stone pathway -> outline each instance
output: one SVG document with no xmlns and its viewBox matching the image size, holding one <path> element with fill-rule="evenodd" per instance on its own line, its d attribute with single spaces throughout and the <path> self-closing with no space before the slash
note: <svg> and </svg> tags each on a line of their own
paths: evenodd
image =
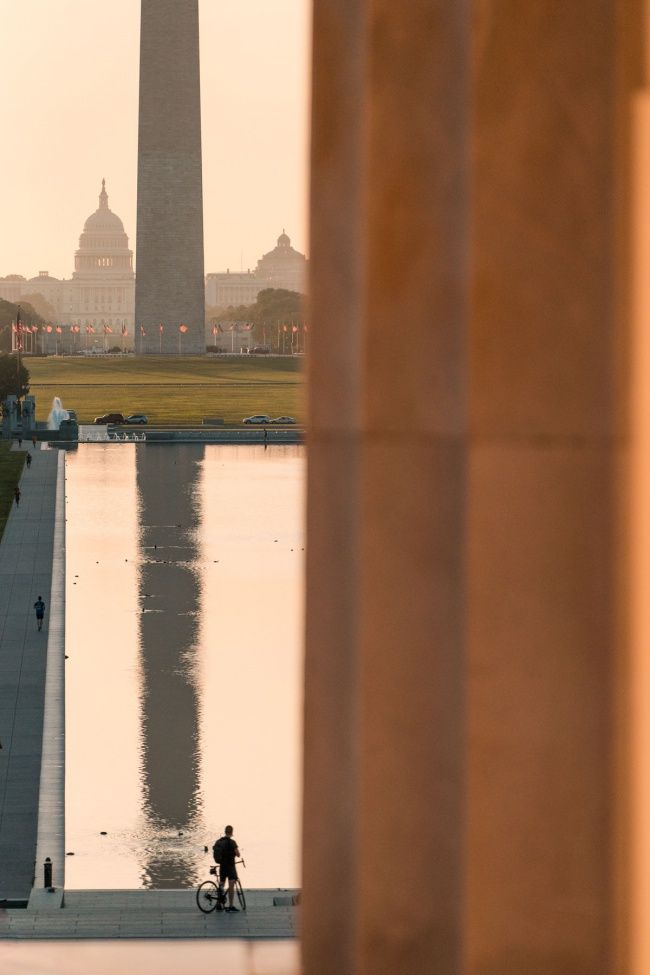
<svg viewBox="0 0 650 975">
<path fill-rule="evenodd" d="M 274 942 L 200 941 L 78 941 L 45 941 L 13 941 L 0 943 L 0 970 L 3 975 L 115 975 L 119 973 L 136 973 L 140 975 L 178 975 L 182 973 L 201 972 L 211 975 L 299 975 L 299 950 L 296 943 Z"/>
<path fill-rule="evenodd" d="M 54 894 L 51 909 L 39 898 L 36 908 L 7 910 L 0 915 L 0 938 L 5 939 L 219 939 L 293 939 L 296 935 L 296 908 L 286 906 L 276 907 L 272 903 L 277 890 L 254 890 L 246 892 L 247 910 L 238 914 L 212 913 L 206 916 L 198 908 L 193 890 L 146 891 L 140 890 L 111 891 L 65 891 L 64 907 L 60 908 Z"/>
<path fill-rule="evenodd" d="M 0 752 L 0 899 L 26 901 L 30 894 L 36 851 L 46 660 L 48 638 L 49 606 L 42 632 L 37 632 L 33 604 L 40 593 L 49 605 L 51 585 L 58 451 L 33 450 L 31 469 L 25 468 L 20 482 L 21 496 L 20 506 L 12 509 L 0 546 L 0 741 L 2 745 Z"/>
</svg>

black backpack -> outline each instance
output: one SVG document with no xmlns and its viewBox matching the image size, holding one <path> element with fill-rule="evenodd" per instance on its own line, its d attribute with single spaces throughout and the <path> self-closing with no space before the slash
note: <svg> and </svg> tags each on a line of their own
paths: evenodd
<svg viewBox="0 0 650 975">
<path fill-rule="evenodd" d="M 220 838 L 214 843 L 213 848 L 213 856 L 216 864 L 220 864 L 221 862 L 222 856 L 226 846 L 227 839 L 225 836 Z"/>
</svg>

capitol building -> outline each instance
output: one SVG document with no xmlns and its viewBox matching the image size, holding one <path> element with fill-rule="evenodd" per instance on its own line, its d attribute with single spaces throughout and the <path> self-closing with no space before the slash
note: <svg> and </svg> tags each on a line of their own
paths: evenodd
<svg viewBox="0 0 650 975">
<path fill-rule="evenodd" d="M 109 207 L 106 183 L 103 179 L 98 208 L 86 220 L 74 259 L 74 271 L 70 279 L 59 279 L 42 270 L 31 279 L 15 273 L 0 278 L 0 297 L 15 304 L 41 298 L 51 306 L 53 316 L 52 325 L 67 326 L 59 339 L 54 334 L 40 338 L 46 351 L 119 347 L 130 351 L 134 348 L 135 312 L 135 276 L 132 251 L 122 221 Z M 290 238 L 283 229 L 274 249 L 263 255 L 254 270 L 243 273 L 220 272 L 206 274 L 206 305 L 222 309 L 255 303 L 259 292 L 268 288 L 279 288 L 305 293 L 308 262 L 305 256 L 292 247 Z M 206 342 L 211 341 L 206 330 Z"/>
<path fill-rule="evenodd" d="M 31 279 L 15 274 L 0 279 L 0 298 L 16 303 L 40 294 L 52 307 L 56 315 L 55 323 L 61 325 L 75 325 L 80 327 L 80 335 L 86 335 L 86 328 L 93 327 L 91 347 L 117 344 L 127 349 L 133 348 L 135 296 L 135 275 L 133 267 L 133 252 L 129 247 L 129 240 L 121 220 L 109 207 L 105 181 L 103 179 L 98 209 L 86 219 L 75 256 L 75 269 L 70 279 L 57 279 L 44 270 Z"/>
<path fill-rule="evenodd" d="M 258 262 L 255 271 L 210 273 L 206 275 L 206 304 L 212 308 L 223 309 L 256 303 L 258 293 L 267 288 L 283 289 L 305 294 L 308 263 L 306 257 L 292 247 L 290 238 L 284 230 L 277 240 L 276 247 L 264 255 Z"/>
</svg>

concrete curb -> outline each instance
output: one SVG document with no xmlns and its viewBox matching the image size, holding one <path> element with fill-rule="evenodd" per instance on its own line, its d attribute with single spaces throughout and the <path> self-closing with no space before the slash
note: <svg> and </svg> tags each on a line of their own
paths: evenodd
<svg viewBox="0 0 650 975">
<path fill-rule="evenodd" d="M 35 884 L 30 897 L 29 908 L 42 910 L 47 907 L 58 908 L 62 906 L 65 875 L 65 451 L 58 455 L 51 593 L 50 598 L 44 708 L 43 738 L 39 798 L 38 823 L 35 875 Z M 57 893 L 48 893 L 43 886 L 43 864 L 47 856 L 51 859 L 53 866 L 52 885 Z"/>
</svg>

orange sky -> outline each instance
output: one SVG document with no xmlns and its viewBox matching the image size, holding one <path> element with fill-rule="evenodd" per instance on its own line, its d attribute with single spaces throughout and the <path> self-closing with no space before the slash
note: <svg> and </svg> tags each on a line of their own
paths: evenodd
<svg viewBox="0 0 650 975">
<path fill-rule="evenodd" d="M 0 274 L 21 273 L 30 276 L 41 270 L 69 278 L 84 221 L 96 207 L 102 177 L 106 176 L 110 207 L 123 219 L 131 244 L 135 248 L 139 0 L 0 0 L 0 129 L 4 143 L 0 160 Z M 272 248 L 284 226 L 298 250 L 306 250 L 306 174 L 310 0 L 200 0 L 202 41 L 202 81 L 206 271 L 235 270 L 252 268 L 262 253 Z"/>
</svg>

